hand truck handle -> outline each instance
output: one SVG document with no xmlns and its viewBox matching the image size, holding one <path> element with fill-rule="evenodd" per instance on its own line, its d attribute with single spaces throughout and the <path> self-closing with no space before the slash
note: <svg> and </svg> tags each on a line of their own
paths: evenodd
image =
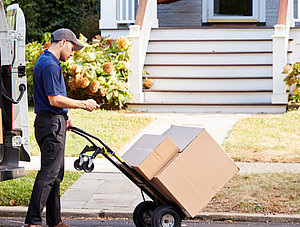
<svg viewBox="0 0 300 227">
<path fill-rule="evenodd" d="M 69 126 L 68 129 L 69 129 L 73 132 L 84 137 L 95 146 L 97 147 L 93 141 L 88 137 L 90 137 L 96 140 L 103 145 L 110 154 L 113 155 L 115 154 L 115 152 L 103 142 L 97 137 L 92 135 L 88 133 L 83 130 L 73 126 Z"/>
</svg>

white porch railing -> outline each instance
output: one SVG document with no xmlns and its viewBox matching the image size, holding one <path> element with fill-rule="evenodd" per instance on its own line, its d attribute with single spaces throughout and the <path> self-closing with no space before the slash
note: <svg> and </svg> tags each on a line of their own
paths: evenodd
<svg viewBox="0 0 300 227">
<path fill-rule="evenodd" d="M 122 24 L 135 23 L 135 16 L 136 2 L 135 0 L 117 0 L 117 22 L 118 24 Z M 139 0 L 137 1 L 138 3 L 139 1 Z"/>
<path fill-rule="evenodd" d="M 294 16 L 294 0 L 280 0 L 277 24 L 274 27 L 274 35 L 272 36 L 273 42 L 273 87 L 272 104 L 287 104 L 286 85 L 283 80 L 287 75 L 282 74 L 283 68 L 287 63 L 288 56 L 287 56 L 290 32 L 290 27 L 295 27 L 295 21 L 299 21 Z M 299 3 L 298 5 L 298 16 L 299 15 Z M 300 1 L 298 0 L 298 4 Z"/>
<path fill-rule="evenodd" d="M 139 8 L 137 13 L 135 25 L 129 26 L 130 30 L 128 38 L 132 41 L 131 50 L 132 56 L 130 60 L 130 70 L 131 72 L 129 76 L 129 88 L 135 98 L 131 101 L 134 103 L 144 103 L 144 98 L 142 90 L 142 73 L 144 65 L 146 54 L 148 44 L 150 36 L 151 28 L 158 28 L 157 9 L 157 0 L 140 0 Z"/>
<path fill-rule="evenodd" d="M 130 23 L 134 24 L 135 22 L 135 13 L 137 5 L 135 4 L 139 2 L 139 0 L 101 0 L 101 17 L 99 25 L 100 29 L 115 29 L 117 28 L 119 24 L 130 24 Z"/>
</svg>

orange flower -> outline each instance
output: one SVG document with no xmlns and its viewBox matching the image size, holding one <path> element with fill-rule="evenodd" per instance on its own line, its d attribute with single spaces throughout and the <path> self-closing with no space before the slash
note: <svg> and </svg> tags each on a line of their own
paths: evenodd
<svg viewBox="0 0 300 227">
<path fill-rule="evenodd" d="M 105 64 L 104 62 L 103 69 L 106 74 L 111 74 L 112 73 L 114 69 L 114 65 L 110 62 L 106 62 Z"/>
<path fill-rule="evenodd" d="M 90 94 L 94 94 L 98 92 L 100 86 L 100 82 L 95 80 L 91 81 L 93 82 L 90 82 L 88 89 L 88 93 Z"/>
<path fill-rule="evenodd" d="M 117 38 L 116 43 L 119 49 L 120 48 L 122 50 L 123 50 L 127 49 L 129 45 L 129 41 L 126 37 L 122 36 L 121 36 Z"/>
<path fill-rule="evenodd" d="M 121 67 L 119 68 L 122 70 L 127 70 L 129 67 L 129 63 L 125 61 L 120 61 L 119 63 Z"/>
</svg>

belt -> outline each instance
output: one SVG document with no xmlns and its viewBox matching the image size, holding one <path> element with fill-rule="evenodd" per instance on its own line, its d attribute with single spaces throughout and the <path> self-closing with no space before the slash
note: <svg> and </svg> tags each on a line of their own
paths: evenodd
<svg viewBox="0 0 300 227">
<path fill-rule="evenodd" d="M 66 121 L 67 120 L 69 119 L 69 118 L 67 114 L 68 113 L 63 113 L 59 114 L 59 113 L 48 112 L 46 113 L 41 113 L 36 115 L 43 116 L 51 116 L 49 117 L 60 115 L 64 117 Z"/>
</svg>

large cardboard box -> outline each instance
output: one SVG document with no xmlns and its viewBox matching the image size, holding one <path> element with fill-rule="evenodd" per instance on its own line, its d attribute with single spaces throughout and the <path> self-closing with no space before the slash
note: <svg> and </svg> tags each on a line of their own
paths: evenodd
<svg viewBox="0 0 300 227">
<path fill-rule="evenodd" d="M 157 174 L 151 181 L 154 187 L 158 189 L 166 198 L 175 203 L 186 212 L 187 215 L 194 217 L 213 197 L 239 170 L 239 169 L 231 159 L 209 134 L 205 129 L 199 129 L 187 127 L 173 126 L 163 135 L 168 135 L 183 151 L 177 155 L 162 169 Z M 191 136 L 189 137 L 186 135 L 192 135 L 196 132 L 199 134 L 195 137 Z"/>
<path fill-rule="evenodd" d="M 165 165 L 178 153 L 179 149 L 173 141 L 167 136 L 155 135 L 151 135 L 145 134 L 122 156 L 123 160 L 148 180 L 150 181 Z"/>
<path fill-rule="evenodd" d="M 167 136 L 171 138 L 179 148 L 181 152 L 204 130 L 204 128 L 186 127 L 182 126 L 178 126 L 172 125 L 169 129 L 162 134 L 163 136 Z"/>
</svg>

